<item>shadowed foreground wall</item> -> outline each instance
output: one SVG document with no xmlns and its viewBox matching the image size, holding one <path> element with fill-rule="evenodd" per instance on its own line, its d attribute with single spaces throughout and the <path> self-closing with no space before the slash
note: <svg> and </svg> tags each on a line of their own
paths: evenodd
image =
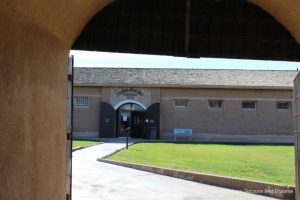
<svg viewBox="0 0 300 200">
<path fill-rule="evenodd" d="M 67 61 L 70 47 L 86 22 L 106 1 L 79 1 L 75 0 L 41 1 L 1 0 L 0 15 L 0 128 L 0 200 L 62 200 L 66 198 L 66 113 L 67 99 L 66 95 L 67 87 Z"/>
<path fill-rule="evenodd" d="M 6 34 L 1 31 L 0 36 L 2 43 L 0 47 L 1 56 L 0 63 L 0 103 L 1 107 L 0 140 L 0 150 L 1 154 L 0 159 L 0 199 L 6 200 L 23 199 L 63 199 L 65 194 L 65 180 L 66 123 L 65 112 L 66 114 L 66 87 L 62 87 L 66 84 L 66 64 L 68 51 L 67 48 L 59 43 L 56 38 L 48 35 L 38 27 L 30 24 L 23 24 L 7 23 L 9 19 L 0 18 L 1 30 L 5 30 Z"/>
</svg>

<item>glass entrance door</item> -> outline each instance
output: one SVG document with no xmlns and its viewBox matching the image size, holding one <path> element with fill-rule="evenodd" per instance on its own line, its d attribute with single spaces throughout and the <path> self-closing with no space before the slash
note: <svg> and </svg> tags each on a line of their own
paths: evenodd
<svg viewBox="0 0 300 200">
<path fill-rule="evenodd" d="M 117 128 L 118 132 L 117 136 L 120 137 L 126 137 L 128 134 L 128 137 L 135 138 L 141 138 L 143 134 L 144 128 L 144 108 L 138 105 L 133 103 L 129 103 L 124 105 L 119 108 L 117 113 L 118 117 L 118 126 Z"/>
<path fill-rule="evenodd" d="M 136 138 L 141 138 L 142 136 L 144 124 L 143 122 L 144 120 L 143 113 L 145 112 L 137 111 L 132 111 L 131 114 L 131 128 L 132 126 L 131 131 L 131 137 Z"/>
<path fill-rule="evenodd" d="M 130 138 L 131 133 L 131 113 L 130 111 L 120 110 L 119 111 L 119 128 L 118 126 L 119 133 L 119 137 L 127 137 L 127 133 Z"/>
</svg>

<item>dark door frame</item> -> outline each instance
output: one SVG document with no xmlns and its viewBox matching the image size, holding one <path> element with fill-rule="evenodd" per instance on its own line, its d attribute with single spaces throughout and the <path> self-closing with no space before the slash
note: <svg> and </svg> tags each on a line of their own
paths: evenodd
<svg viewBox="0 0 300 200">
<path fill-rule="evenodd" d="M 124 102 L 124 103 L 119 105 L 116 110 L 116 127 L 115 138 L 119 137 L 120 133 L 119 132 L 119 125 L 120 115 L 119 117 L 120 113 L 120 109 L 122 106 L 130 104 L 131 105 L 137 105 L 143 108 L 143 111 L 137 111 L 131 110 L 130 113 L 131 117 L 130 115 L 130 120 L 132 120 L 132 112 L 141 112 L 142 114 L 141 121 L 142 119 L 141 124 L 141 131 L 142 131 L 140 135 L 141 137 L 139 138 L 142 138 L 144 134 L 145 128 L 144 129 L 145 125 L 144 118 L 146 111 L 146 110 L 145 106 L 142 106 L 142 104 L 135 102 L 127 101 L 129 102 Z M 132 130 L 132 121 L 130 121 L 130 126 Z"/>
</svg>

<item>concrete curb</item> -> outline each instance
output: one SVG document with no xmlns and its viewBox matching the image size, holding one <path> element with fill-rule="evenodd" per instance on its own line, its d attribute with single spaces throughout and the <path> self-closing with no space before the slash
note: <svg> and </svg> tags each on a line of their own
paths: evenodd
<svg viewBox="0 0 300 200">
<path fill-rule="evenodd" d="M 196 182 L 218 186 L 238 190 L 240 190 L 244 192 L 278 198 L 281 199 L 295 199 L 295 186 L 285 186 L 269 183 L 260 182 L 243 179 L 240 179 L 222 176 L 213 175 L 186 171 L 181 171 L 172 169 L 150 166 L 124 162 L 122 162 L 98 158 L 97 160 L 101 162 L 117 165 L 144 171 L 172 177 Z"/>
<path fill-rule="evenodd" d="M 84 149 L 90 147 L 101 144 L 103 144 L 103 142 L 99 142 L 99 143 L 93 145 L 87 146 L 80 146 L 72 149 L 72 153 L 73 152 Z"/>
<path fill-rule="evenodd" d="M 125 149 L 126 149 L 126 146 L 123 147 L 112 152 L 102 157 L 97 159 L 97 160 L 101 159 L 99 160 L 104 159 L 105 159 Z M 133 142 L 133 143 L 129 143 L 128 146 L 129 147 L 137 143 Z"/>
<path fill-rule="evenodd" d="M 72 151 L 73 152 L 86 148 L 87 147 L 78 146 L 80 147 L 73 148 Z"/>
</svg>

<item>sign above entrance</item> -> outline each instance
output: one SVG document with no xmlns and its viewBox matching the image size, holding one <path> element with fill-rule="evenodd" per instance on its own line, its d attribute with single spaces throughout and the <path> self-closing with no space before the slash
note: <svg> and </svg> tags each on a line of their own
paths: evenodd
<svg viewBox="0 0 300 200">
<path fill-rule="evenodd" d="M 134 97 L 141 96 L 145 95 L 144 94 L 142 90 L 134 88 L 123 88 L 125 89 L 121 89 L 116 93 L 117 97 L 124 96 L 128 98 L 126 99 L 134 99 Z"/>
<path fill-rule="evenodd" d="M 146 88 L 147 89 L 141 88 L 112 88 L 111 91 L 111 105 L 115 106 L 124 101 L 133 101 L 138 102 L 145 106 L 146 107 L 150 105 L 151 103 L 151 90 Z"/>
</svg>

